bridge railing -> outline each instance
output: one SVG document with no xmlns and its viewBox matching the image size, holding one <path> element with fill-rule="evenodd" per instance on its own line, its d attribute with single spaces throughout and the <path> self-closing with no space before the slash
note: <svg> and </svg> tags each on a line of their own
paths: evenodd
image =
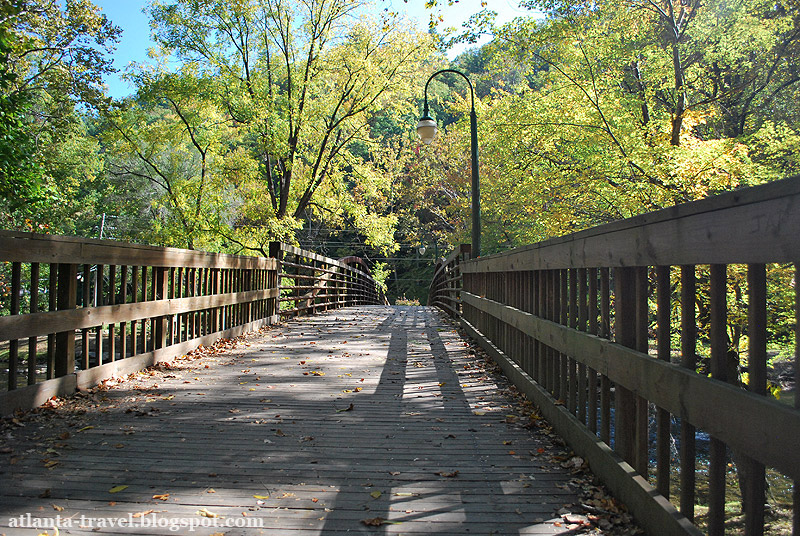
<svg viewBox="0 0 800 536">
<path fill-rule="evenodd" d="M 9 391 L 0 395 L 0 416 L 40 405 L 53 396 L 69 394 L 116 374 L 126 374 L 185 353 L 221 338 L 230 338 L 277 321 L 281 315 L 309 313 L 329 308 L 377 301 L 374 282 L 363 270 L 353 268 L 353 264 L 325 258 L 284 245 L 275 245 L 283 258 L 251 257 L 128 244 L 115 241 L 0 231 L 0 290 L 3 294 L 0 321 L 0 363 L 8 365 L 0 370 L 0 382 Z M 288 250 L 297 258 L 312 259 L 314 268 L 293 265 L 284 258 Z M 293 308 L 285 309 L 286 292 L 296 292 Z M 281 289 L 281 280 L 303 281 L 291 289 Z M 299 293 L 300 285 L 313 288 L 311 297 Z"/>
<path fill-rule="evenodd" d="M 461 280 L 460 263 L 469 258 L 471 251 L 471 245 L 462 244 L 446 258 L 436 263 L 435 270 L 429 289 L 428 305 L 436 306 L 444 310 L 452 317 L 457 317 L 461 315 L 460 298 Z"/>
<path fill-rule="evenodd" d="M 270 256 L 278 260 L 281 274 L 280 282 L 279 313 L 282 317 L 305 315 L 340 307 L 362 305 L 372 305 L 385 303 L 376 282 L 370 275 L 367 267 L 359 257 L 347 257 L 339 260 L 330 258 L 286 244 L 275 242 L 270 244 Z"/>
<path fill-rule="evenodd" d="M 787 509 L 794 512 L 794 534 L 798 534 L 798 480 L 800 476 L 800 405 L 782 403 L 769 394 L 767 342 L 779 295 L 789 295 L 795 377 L 798 373 L 797 319 L 800 315 L 797 264 L 800 260 L 800 177 L 689 203 L 503 253 L 460 262 L 462 324 L 502 366 L 519 387 L 540 407 L 542 414 L 630 509 L 650 534 L 700 534 L 696 522 L 709 534 L 725 534 L 727 491 L 742 495 L 745 535 L 764 534 L 767 470 L 777 490 L 775 474 L 795 488 Z M 746 369 L 738 369 L 739 351 L 746 356 Z M 676 493 L 677 511 L 668 500 L 670 493 Z M 696 507 L 700 494 L 708 510 Z M 737 329 L 742 341 L 734 345 Z"/>
</svg>

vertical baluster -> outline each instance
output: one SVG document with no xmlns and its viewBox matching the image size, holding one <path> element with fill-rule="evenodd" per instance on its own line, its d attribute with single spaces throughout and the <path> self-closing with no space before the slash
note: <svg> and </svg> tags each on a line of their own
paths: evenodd
<svg viewBox="0 0 800 536">
<path fill-rule="evenodd" d="M 180 313 L 177 317 L 176 321 L 177 343 L 185 342 L 186 313 Z M 179 267 L 176 276 L 177 282 L 176 286 L 177 298 L 183 299 L 185 296 L 185 267 Z"/>
<path fill-rule="evenodd" d="M 12 262 L 12 269 L 10 307 L 10 315 L 18 315 L 20 311 L 21 277 L 21 262 Z M 13 390 L 17 388 L 18 378 L 19 350 L 19 341 L 15 339 L 9 341 L 9 357 L 8 380 L 8 390 Z"/>
<path fill-rule="evenodd" d="M 609 269 L 603 267 L 600 271 L 600 291 L 601 295 L 600 308 L 601 319 L 600 326 L 600 336 L 609 339 L 611 335 L 610 328 L 611 319 L 610 308 L 610 276 Z M 600 394 L 601 402 L 601 439 L 606 443 L 610 445 L 611 441 L 611 383 L 608 377 L 604 373 L 601 377 L 601 390 Z"/>
<path fill-rule="evenodd" d="M 681 365 L 693 371 L 696 369 L 696 325 L 695 308 L 696 284 L 695 267 L 691 265 L 683 265 L 681 269 Z M 680 465 L 681 469 L 680 480 L 681 484 L 680 503 L 680 511 L 689 521 L 694 522 L 695 481 L 695 460 L 696 456 L 695 435 L 695 427 L 686 420 L 685 415 L 681 415 L 680 452 Z"/>
<path fill-rule="evenodd" d="M 588 312 L 588 308 L 587 299 L 588 295 L 587 278 L 587 270 L 581 267 L 578 271 L 578 329 L 585 332 L 587 328 Z M 587 366 L 583 363 L 579 363 L 577 368 L 578 380 L 578 417 L 582 424 L 586 424 L 587 416 Z"/>
<path fill-rule="evenodd" d="M 109 265 L 109 292 L 108 305 L 116 305 L 116 265 Z M 108 335 L 109 359 L 111 362 L 115 361 L 116 345 L 116 340 L 115 325 L 113 322 L 108 325 Z"/>
<path fill-rule="evenodd" d="M 669 363 L 671 354 L 671 297 L 670 266 L 658 266 L 656 270 L 657 284 L 657 358 Z M 668 499 L 670 493 L 670 475 L 671 421 L 669 412 L 659 407 L 657 411 L 657 464 L 656 487 L 659 493 Z"/>
<path fill-rule="evenodd" d="M 170 267 L 168 276 L 169 280 L 168 287 L 168 298 L 173 301 L 176 297 L 175 293 L 176 291 L 176 267 Z M 176 341 L 175 339 L 176 335 L 175 331 L 176 323 L 176 316 L 171 314 L 168 318 L 168 345 L 174 345 Z"/>
<path fill-rule="evenodd" d="M 534 272 L 534 314 L 538 317 L 544 317 L 543 307 L 545 290 L 543 282 L 543 270 L 538 270 Z M 537 338 L 534 342 L 534 368 L 535 372 L 534 377 L 538 384 L 546 387 L 544 371 L 544 357 L 542 348 L 542 344 Z"/>
<path fill-rule="evenodd" d="M 748 369 L 749 379 L 748 390 L 754 394 L 766 395 L 767 375 L 766 332 L 767 328 L 766 315 L 766 266 L 762 264 L 750 264 L 748 268 L 748 291 L 749 295 L 748 314 Z M 745 456 L 740 468 L 745 473 L 744 486 L 742 492 L 745 517 L 745 536 L 762 536 L 764 527 L 765 505 L 765 465 Z"/>
<path fill-rule="evenodd" d="M 49 268 L 48 293 L 48 310 L 53 311 L 57 310 L 57 284 L 58 280 L 57 263 L 50 263 Z M 47 341 L 47 365 L 46 378 L 50 379 L 54 378 L 55 364 L 55 358 L 56 334 L 48 334 Z"/>
<path fill-rule="evenodd" d="M 574 329 L 578 328 L 578 310 L 577 279 L 577 269 L 573 268 L 568 270 L 569 283 L 568 310 L 568 326 Z M 577 376 L 577 365 L 575 360 L 570 356 L 564 356 L 568 363 L 568 400 L 567 407 L 574 416 L 577 412 L 578 387 Z"/>
<path fill-rule="evenodd" d="M 590 268 L 587 273 L 588 279 L 588 318 L 589 322 L 588 329 L 592 335 L 600 335 L 598 317 L 599 313 L 598 304 L 598 272 L 596 268 Z M 598 384 L 597 371 L 588 367 L 588 412 L 587 416 L 589 428 L 593 433 L 597 434 L 598 404 Z"/>
<path fill-rule="evenodd" d="M 161 268 L 154 266 L 150 268 L 150 288 L 149 301 L 156 301 L 158 298 Z M 155 317 L 151 317 L 150 322 L 150 336 L 149 351 L 155 351 L 160 341 L 160 331 L 158 327 L 160 323 L 160 319 Z"/>
<path fill-rule="evenodd" d="M 73 310 L 77 305 L 77 264 L 57 264 L 57 310 Z M 54 373 L 55 377 L 62 377 L 75 372 L 75 334 L 73 330 L 57 333 L 55 337 L 55 354 Z M 56 265 L 51 265 L 52 270 Z"/>
<path fill-rule="evenodd" d="M 795 350 L 794 369 L 795 389 L 800 388 L 800 265 L 795 265 L 794 283 L 795 293 Z M 795 480 L 793 484 L 793 513 L 792 536 L 800 536 L 800 481 Z M 794 401 L 794 408 L 800 410 L 800 397 L 796 391 Z"/>
<path fill-rule="evenodd" d="M 139 267 L 134 265 L 132 272 L 132 287 L 131 300 L 133 303 L 138 302 L 139 270 Z M 138 320 L 131 320 L 131 356 L 135 356 L 139 353 L 137 349 L 137 332 Z"/>
<path fill-rule="evenodd" d="M 147 302 L 148 274 L 149 270 L 147 266 L 141 266 L 141 290 L 140 301 Z M 141 324 L 140 337 L 141 335 L 140 344 L 141 352 L 144 353 L 148 351 L 147 343 L 148 319 L 142 319 Z"/>
<path fill-rule="evenodd" d="M 557 369 L 557 363 L 553 349 L 545 345 L 545 349 L 547 357 L 546 363 L 547 377 L 547 387 L 550 393 L 557 399 L 559 398 L 557 376 L 555 372 Z M 555 270 L 546 270 L 547 281 L 546 302 L 546 318 L 551 321 L 555 319 L 554 315 L 555 305 Z"/>
<path fill-rule="evenodd" d="M 567 304 L 569 299 L 568 294 L 568 270 L 563 269 L 557 271 L 558 282 L 557 297 L 556 301 L 557 305 L 557 311 L 555 321 L 565 326 L 568 324 L 568 309 Z M 557 373 L 559 380 L 560 398 L 566 401 L 569 396 L 568 359 L 566 354 L 556 353 L 559 368 Z"/>
<path fill-rule="evenodd" d="M 631 348 L 636 348 L 636 269 L 628 267 L 614 268 L 614 314 L 615 340 L 618 344 Z M 636 468 L 636 450 L 635 446 L 636 432 L 636 402 L 632 391 L 616 383 L 614 403 L 615 412 L 614 449 L 622 458 Z"/>
<path fill-rule="evenodd" d="M 27 378 L 27 385 L 32 385 L 36 383 L 38 346 L 38 338 L 35 336 L 29 338 L 28 345 Z M 30 294 L 30 306 L 29 310 L 32 315 L 38 312 L 40 268 L 39 263 L 31 263 Z"/>
<path fill-rule="evenodd" d="M 710 267 L 710 286 L 709 290 L 710 304 L 710 330 L 711 360 L 710 365 L 712 377 L 723 382 L 727 381 L 727 359 L 728 347 L 726 330 L 727 326 L 727 286 L 726 265 L 713 263 Z M 708 536 L 722 536 L 725 531 L 724 523 L 725 519 L 725 480 L 727 463 L 726 446 L 722 441 L 712 437 L 710 444 L 709 472 L 708 473 L 709 485 Z"/>
<path fill-rule="evenodd" d="M 648 268 L 643 266 L 635 268 L 635 309 L 635 329 L 636 349 L 643 354 L 648 354 L 649 348 L 649 319 L 648 296 L 649 287 L 648 274 Z M 634 467 L 643 477 L 648 478 L 649 443 L 649 402 L 644 398 L 637 395 L 635 399 L 636 422 Z"/>
<path fill-rule="evenodd" d="M 129 270 L 127 265 L 123 265 L 121 268 L 120 283 L 120 303 L 124 304 L 128 302 L 128 272 Z M 120 325 L 119 337 L 120 341 L 120 349 L 119 351 L 121 360 L 127 357 L 127 322 L 121 322 Z"/>
<path fill-rule="evenodd" d="M 163 267 L 154 268 L 155 272 L 154 285 L 154 300 L 162 301 L 167 298 L 168 284 L 167 268 Z M 168 315 L 163 315 L 156 319 L 154 334 L 154 350 L 164 348 L 167 344 L 168 324 Z"/>
<path fill-rule="evenodd" d="M 93 306 L 96 307 L 104 306 L 104 265 L 98 264 L 96 267 Z M 103 364 L 103 350 L 104 352 L 103 335 L 104 327 L 102 324 L 95 328 L 95 342 L 96 354 L 95 365 L 98 366 Z"/>
<path fill-rule="evenodd" d="M 82 297 L 82 301 L 81 306 L 87 308 L 92 307 L 92 297 L 91 290 L 92 286 L 91 277 L 91 266 L 88 264 L 83 264 Z M 81 355 L 82 367 L 84 370 L 90 368 L 90 328 L 85 328 L 81 330 Z"/>
</svg>

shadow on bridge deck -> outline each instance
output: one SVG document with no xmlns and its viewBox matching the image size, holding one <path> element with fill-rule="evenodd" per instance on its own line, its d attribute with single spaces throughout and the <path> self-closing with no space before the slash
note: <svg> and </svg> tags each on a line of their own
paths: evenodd
<svg viewBox="0 0 800 536">
<path fill-rule="evenodd" d="M 188 533 L 188 524 L 206 525 L 195 529 L 195 535 L 318 534 L 567 534 L 581 528 L 564 522 L 557 512 L 580 502 L 573 475 L 559 464 L 565 455 L 541 429 L 532 427 L 496 377 L 490 376 L 441 313 L 430 308 L 373 306 L 338 310 L 267 329 L 227 352 L 206 352 L 201 359 L 181 362 L 189 365 L 149 373 L 31 418 L 4 431 L 0 499 L 0 534 L 40 534 L 43 529 L 18 526 L 60 516 L 62 534 L 155 534 Z"/>
</svg>

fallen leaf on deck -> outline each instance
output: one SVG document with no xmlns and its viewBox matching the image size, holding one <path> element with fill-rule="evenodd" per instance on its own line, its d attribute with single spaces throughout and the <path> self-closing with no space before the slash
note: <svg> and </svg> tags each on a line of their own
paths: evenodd
<svg viewBox="0 0 800 536">
<path fill-rule="evenodd" d="M 263 495 L 253 495 L 253 497 L 257 499 L 264 500 L 269 499 L 269 496 Z"/>
<path fill-rule="evenodd" d="M 355 408 L 354 407 L 353 403 L 350 403 L 348 407 L 343 409 L 339 409 L 335 410 L 338 412 L 342 412 L 351 411 Z"/>
<path fill-rule="evenodd" d="M 381 526 L 387 522 L 387 520 L 381 517 L 376 517 L 374 518 L 370 518 L 361 520 L 362 523 L 367 526 Z"/>
<path fill-rule="evenodd" d="M 130 486 L 126 485 L 119 485 L 111 488 L 108 492 L 111 493 L 117 493 L 126 489 Z"/>
<path fill-rule="evenodd" d="M 54 504 L 52 504 L 52 508 L 56 511 L 60 512 L 64 510 L 64 507 Z"/>
<path fill-rule="evenodd" d="M 86 426 L 76 431 L 81 432 L 88 430 L 93 429 L 94 429 L 94 426 L 89 425 L 91 426 Z"/>
<path fill-rule="evenodd" d="M 277 430 L 275 433 L 276 436 L 283 437 L 286 435 L 281 429 L 277 429 Z"/>
<path fill-rule="evenodd" d="M 197 514 L 203 517 L 210 518 L 220 518 L 221 516 L 206 509 L 207 508 L 202 508 L 201 510 L 197 511 Z"/>
<path fill-rule="evenodd" d="M 459 473 L 458 469 L 457 471 L 449 472 L 441 471 L 437 473 L 436 474 L 443 477 L 456 477 Z"/>
<path fill-rule="evenodd" d="M 157 494 L 152 496 L 152 499 L 164 501 L 166 501 L 169 499 L 170 495 L 169 493 L 164 493 L 166 494 Z"/>
<path fill-rule="evenodd" d="M 137 518 L 144 517 L 152 513 L 155 513 L 153 509 L 145 511 L 139 512 L 132 514 L 131 518 Z"/>
<path fill-rule="evenodd" d="M 377 490 L 370 493 L 370 496 L 376 499 L 380 498 L 382 496 L 382 492 Z"/>
</svg>

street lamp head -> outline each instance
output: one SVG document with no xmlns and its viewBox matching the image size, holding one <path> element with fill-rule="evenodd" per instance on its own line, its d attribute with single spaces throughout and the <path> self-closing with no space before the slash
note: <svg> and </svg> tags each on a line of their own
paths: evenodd
<svg viewBox="0 0 800 536">
<path fill-rule="evenodd" d="M 417 125 L 417 133 L 424 144 L 430 145 L 435 137 L 437 132 L 437 125 L 435 120 L 428 115 L 424 115 L 419 121 Z"/>
</svg>

